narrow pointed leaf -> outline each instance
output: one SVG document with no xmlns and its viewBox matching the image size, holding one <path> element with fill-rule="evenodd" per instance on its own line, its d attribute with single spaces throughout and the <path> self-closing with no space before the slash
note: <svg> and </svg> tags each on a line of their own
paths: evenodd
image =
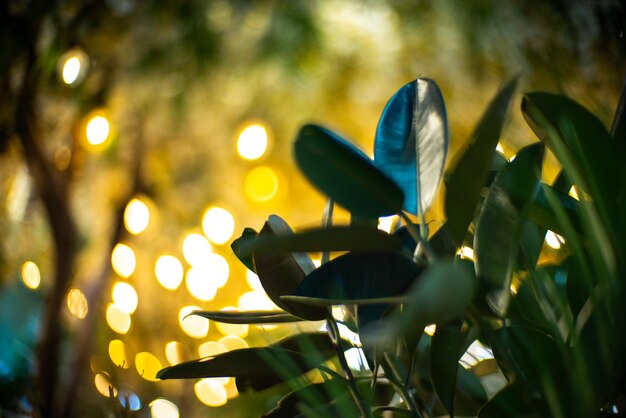
<svg viewBox="0 0 626 418">
<path fill-rule="evenodd" d="M 395 214 L 401 210 L 404 197 L 401 189 L 386 175 L 361 151 L 348 141 L 329 129 L 316 125 L 306 125 L 300 129 L 296 139 L 294 149 L 296 161 L 300 169 L 305 175 L 318 189 L 351 212 L 355 216 L 367 218 L 373 218 Z"/>
<path fill-rule="evenodd" d="M 437 327 L 436 331 L 431 340 L 430 357 L 431 380 L 436 393 L 443 406 L 450 416 L 454 416 L 454 404 L 457 379 L 457 373 L 459 366 L 460 351 L 462 338 L 461 331 L 461 323 L 456 321 L 451 324 L 442 325 Z"/>
<path fill-rule="evenodd" d="M 304 278 L 316 268 L 307 253 L 284 253 L 266 252 L 260 247 L 253 255 L 255 270 L 264 289 L 270 298 L 277 306 L 294 315 L 309 320 L 318 320 L 325 319 L 327 315 L 327 309 L 299 304 L 295 302 L 286 302 L 279 298 L 283 295 L 292 294 Z M 293 234 L 292 230 L 282 218 L 272 214 L 267 221 L 259 234 L 258 239 L 263 239 L 267 237 L 284 236 Z"/>
<path fill-rule="evenodd" d="M 388 297 L 358 298 L 332 298 L 312 297 L 292 295 L 281 296 L 281 298 L 286 301 L 290 301 L 299 302 L 303 304 L 308 304 L 314 306 L 327 306 L 350 305 L 357 305 L 362 306 L 385 304 L 399 304 L 408 302 L 409 298 L 405 296 Z"/>
<path fill-rule="evenodd" d="M 496 146 L 500 137 L 517 83 L 517 78 L 514 78 L 503 87 L 489 105 L 471 137 L 469 145 L 452 170 L 446 177 L 445 209 L 449 231 L 456 244 L 461 245 L 470 224 L 474 216 L 476 206 L 479 200 L 481 190 L 489 172 Z"/>
<path fill-rule="evenodd" d="M 385 106 L 377 127 L 374 150 L 374 163 L 402 188 L 405 197 L 403 208 L 412 214 L 425 213 L 433 202 L 443 173 L 448 146 L 448 131 L 446 109 L 440 89 L 432 79 L 419 78 L 399 89 Z"/>
<path fill-rule="evenodd" d="M 233 252 L 242 263 L 250 270 L 255 272 L 254 262 L 252 256 L 252 252 L 246 252 L 242 251 L 242 246 L 245 242 L 247 244 L 253 241 L 257 238 L 258 234 L 254 229 L 250 228 L 245 228 L 243 231 L 241 236 L 233 241 L 231 245 Z"/>
<path fill-rule="evenodd" d="M 254 237 L 248 240 L 242 238 L 238 249 L 241 254 L 245 256 L 261 248 L 265 253 L 304 252 L 347 251 L 386 251 L 399 250 L 401 245 L 397 239 L 383 231 L 375 228 L 355 226 L 331 226 L 333 227 L 311 229 L 292 234 L 264 236 L 259 238 Z"/>
<path fill-rule="evenodd" d="M 533 203 L 529 210 L 529 219 L 545 229 L 549 229 L 562 235 L 564 235 L 561 221 L 554 212 L 546 196 L 547 189 L 559 202 L 568 219 L 577 231 L 581 231 L 582 227 L 579 215 L 579 202 L 567 194 L 543 183 L 534 196 Z"/>
<path fill-rule="evenodd" d="M 192 315 L 200 316 L 217 322 L 235 324 L 260 324 L 285 323 L 298 322 L 303 320 L 284 311 L 200 311 L 193 311 Z"/>
<path fill-rule="evenodd" d="M 507 308 L 510 300 L 510 286 L 514 264 L 519 250 L 519 241 L 526 218 L 526 212 L 538 187 L 543 153 L 543 145 L 538 143 L 523 148 L 514 160 L 502 169 L 494 181 L 484 202 L 477 222 L 474 240 L 474 251 L 476 259 L 476 274 L 489 293 L 487 297 L 488 302 L 496 313 L 503 315 Z"/>
<path fill-rule="evenodd" d="M 382 253 L 347 253 L 324 264 L 307 276 L 293 294 L 299 296 L 334 299 L 356 299 L 379 298 L 401 295 L 418 275 L 421 269 L 408 257 L 401 252 L 386 252 Z"/>
</svg>

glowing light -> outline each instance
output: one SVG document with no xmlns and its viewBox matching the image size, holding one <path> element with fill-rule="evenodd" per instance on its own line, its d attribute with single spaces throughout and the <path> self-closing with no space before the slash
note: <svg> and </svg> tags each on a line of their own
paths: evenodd
<svg viewBox="0 0 626 418">
<path fill-rule="evenodd" d="M 145 379 L 151 381 L 159 381 L 156 377 L 157 372 L 162 369 L 162 365 L 160 361 L 152 354 L 148 352 L 139 352 L 135 357 L 135 363 L 136 369 L 140 376 Z"/>
<path fill-rule="evenodd" d="M 37 289 L 40 285 L 41 280 L 41 276 L 40 271 L 36 263 L 31 261 L 27 261 L 22 265 L 21 272 L 21 277 L 23 282 L 28 288 L 33 289 Z"/>
<path fill-rule="evenodd" d="M 563 237 L 557 234 L 550 230 L 548 230 L 546 234 L 545 239 L 546 243 L 552 248 L 556 250 L 560 249 L 562 245 L 563 245 L 565 241 Z"/>
<path fill-rule="evenodd" d="M 181 283 L 183 278 L 184 272 L 182 264 L 176 257 L 169 255 L 162 255 L 157 260 L 155 266 L 155 274 L 158 281 L 163 287 L 169 290 L 176 290 Z"/>
<path fill-rule="evenodd" d="M 264 289 L 262 285 L 258 276 L 254 272 L 250 270 L 246 270 L 246 280 L 251 289 L 260 291 L 264 291 Z"/>
<path fill-rule="evenodd" d="M 496 147 L 496 151 L 504 155 L 504 150 L 501 144 L 499 142 Z"/>
<path fill-rule="evenodd" d="M 165 352 L 166 358 L 170 365 L 175 365 L 184 361 L 183 356 L 183 347 L 181 343 L 177 341 L 171 341 L 166 344 L 165 348 Z"/>
<path fill-rule="evenodd" d="M 95 146 L 102 145 L 109 139 L 110 133 L 110 124 L 106 116 L 102 114 L 97 114 L 92 117 L 87 123 L 86 128 L 86 137 L 89 144 Z"/>
<path fill-rule="evenodd" d="M 265 152 L 267 148 L 268 136 L 265 127 L 259 124 L 253 124 L 246 127 L 239 136 L 237 143 L 237 149 L 240 156 L 247 160 L 254 160 L 260 158 Z"/>
<path fill-rule="evenodd" d="M 354 370 L 365 370 L 365 358 L 362 349 L 354 347 L 346 351 L 345 352 L 345 356 L 349 367 Z"/>
<path fill-rule="evenodd" d="M 187 272 L 185 280 L 186 286 L 190 294 L 198 300 L 207 301 L 213 300 L 216 294 L 218 288 L 215 283 L 209 277 L 209 272 L 205 268 L 192 267 Z"/>
<path fill-rule="evenodd" d="M 129 331 L 131 324 L 131 318 L 129 314 L 122 311 L 114 304 L 110 303 L 107 308 L 106 313 L 106 319 L 107 323 L 111 329 L 115 332 L 119 334 L 125 334 Z"/>
<path fill-rule="evenodd" d="M 117 282 L 114 286 L 112 291 L 112 295 L 113 301 L 116 307 L 121 311 L 128 314 L 132 314 L 136 310 L 138 303 L 138 297 L 137 293 L 134 288 L 130 284 L 123 282 Z"/>
<path fill-rule="evenodd" d="M 132 411 L 137 411 L 141 409 L 141 402 L 138 396 L 133 392 L 127 389 L 121 389 L 118 398 L 122 406 L 131 410 Z"/>
<path fill-rule="evenodd" d="M 272 169 L 266 166 L 262 166 L 252 169 L 245 178 L 244 187 L 245 194 L 253 201 L 261 203 L 269 201 L 276 196 L 279 188 L 279 182 L 278 177 Z"/>
<path fill-rule="evenodd" d="M 472 248 L 466 246 L 462 246 L 459 251 L 459 257 L 463 259 L 474 260 L 474 252 Z"/>
<path fill-rule="evenodd" d="M 129 363 L 126 349 L 126 345 L 121 340 L 115 339 L 117 340 L 112 340 L 109 344 L 108 351 L 112 362 L 117 366 L 126 369 L 130 367 Z"/>
<path fill-rule="evenodd" d="M 215 322 L 216 327 L 220 333 L 226 336 L 232 336 L 243 337 L 247 336 L 249 328 L 248 324 L 230 324 L 218 322 Z M 231 311 L 236 309 L 231 307 L 228 307 L 221 310 L 224 311 Z"/>
<path fill-rule="evenodd" d="M 82 319 L 86 317 L 88 312 L 88 303 L 83 293 L 78 289 L 72 289 L 68 292 L 67 299 L 67 306 L 70 313 L 77 318 Z"/>
<path fill-rule="evenodd" d="M 208 239 L 215 244 L 222 245 L 229 241 L 233 234 L 235 227 L 235 223 L 233 215 L 225 209 L 218 207 L 210 207 L 205 212 L 203 216 L 202 223 L 203 230 Z"/>
<path fill-rule="evenodd" d="M 223 385 L 211 379 L 201 379 L 194 384 L 194 391 L 198 399 L 207 406 L 216 407 L 226 404 L 227 400 L 227 392 Z"/>
<path fill-rule="evenodd" d="M 398 215 L 390 215 L 392 216 L 388 216 L 379 218 L 378 227 L 378 229 L 382 230 L 388 233 L 390 233 L 393 227 L 396 223 L 398 219 Z"/>
<path fill-rule="evenodd" d="M 117 396 L 117 389 L 113 385 L 107 375 L 103 373 L 99 373 L 95 375 L 94 382 L 96 388 L 100 394 L 106 397 L 110 397 L 110 389 L 113 392 L 113 396 Z"/>
<path fill-rule="evenodd" d="M 424 328 L 424 332 L 428 335 L 432 337 L 435 334 L 436 330 L 436 324 L 430 324 Z"/>
<path fill-rule="evenodd" d="M 577 200 L 580 200 L 575 186 L 572 186 L 570 189 L 568 194 L 572 197 Z"/>
<path fill-rule="evenodd" d="M 151 417 L 154 418 L 179 418 L 179 410 L 177 406 L 169 400 L 162 398 L 158 398 L 153 401 L 149 404 Z"/>
<path fill-rule="evenodd" d="M 230 269 L 228 263 L 224 257 L 218 254 L 211 254 L 208 259 L 207 267 L 210 278 L 217 287 L 220 288 L 224 287 L 228 280 L 229 274 Z"/>
<path fill-rule="evenodd" d="M 186 237 L 183 243 L 183 254 L 185 259 L 190 265 L 195 266 L 201 265 L 206 263 L 207 256 L 209 256 L 212 252 L 212 247 L 209 241 L 202 235 L 194 233 L 189 233 Z"/>
<path fill-rule="evenodd" d="M 231 351 L 239 349 L 248 348 L 248 344 L 243 338 L 233 335 L 228 335 L 218 340 L 218 342 L 225 346 L 229 351 Z"/>
<path fill-rule="evenodd" d="M 209 330 L 209 323 L 208 319 L 193 315 L 188 317 L 187 315 L 196 310 L 200 310 L 200 308 L 196 306 L 184 306 L 179 312 L 179 324 L 182 330 L 190 337 L 199 339 L 206 337 Z"/>
<path fill-rule="evenodd" d="M 74 83 L 77 79 L 80 73 L 81 64 L 79 58 L 74 56 L 66 60 L 63 66 L 62 77 L 64 82 L 68 85 Z"/>
<path fill-rule="evenodd" d="M 198 348 L 198 353 L 201 358 L 208 357 L 212 357 L 229 351 L 227 347 L 223 344 L 219 342 L 215 341 L 209 341 L 201 344 Z"/>
<path fill-rule="evenodd" d="M 149 224 L 150 218 L 150 213 L 147 205 L 141 200 L 137 198 L 133 198 L 126 207 L 124 213 L 124 221 L 126 229 L 133 235 L 137 235 L 146 230 Z"/>
<path fill-rule="evenodd" d="M 115 246 L 112 252 L 111 256 L 111 260 L 112 266 L 114 270 L 120 277 L 127 278 L 131 276 L 134 272 L 136 267 L 136 257 L 134 251 L 127 245 L 119 243 Z"/>
<path fill-rule="evenodd" d="M 232 378 L 229 378 L 227 382 L 223 385 L 227 393 L 227 398 L 230 399 L 237 397 L 239 393 L 238 392 L 236 384 L 236 380 Z"/>
<path fill-rule="evenodd" d="M 312 257 L 312 261 L 315 267 L 316 268 L 320 267 L 322 263 L 321 261 L 321 257 Z"/>
<path fill-rule="evenodd" d="M 242 310 L 275 310 L 279 309 L 272 301 L 267 295 L 264 291 L 252 291 L 242 294 L 238 299 L 238 307 Z"/>
</svg>

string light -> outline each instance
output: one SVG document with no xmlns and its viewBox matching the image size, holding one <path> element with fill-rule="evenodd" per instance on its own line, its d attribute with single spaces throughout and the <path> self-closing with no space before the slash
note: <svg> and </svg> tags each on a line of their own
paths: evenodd
<svg viewBox="0 0 626 418">
<path fill-rule="evenodd" d="M 37 289 L 40 285 L 41 280 L 41 276 L 40 271 L 36 263 L 31 261 L 27 261 L 22 265 L 21 272 L 21 277 L 23 282 L 28 288 L 33 289 Z"/>
<path fill-rule="evenodd" d="M 234 233 L 235 225 L 234 217 L 230 212 L 223 208 L 214 206 L 207 209 L 203 215 L 202 226 L 204 233 L 211 242 L 217 245 L 222 245 L 229 241 Z"/>
</svg>

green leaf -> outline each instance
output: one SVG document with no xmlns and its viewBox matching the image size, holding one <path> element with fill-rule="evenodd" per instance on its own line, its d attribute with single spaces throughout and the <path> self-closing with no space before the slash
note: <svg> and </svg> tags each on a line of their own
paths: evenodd
<svg viewBox="0 0 626 418">
<path fill-rule="evenodd" d="M 478 418 L 501 418 L 505 417 L 510 418 L 538 418 L 538 417 L 529 406 L 518 394 L 514 385 L 509 384 L 493 396 L 478 412 Z"/>
<path fill-rule="evenodd" d="M 266 236 L 258 238 L 254 237 L 247 240 L 241 239 L 238 249 L 241 254 L 246 256 L 258 249 L 262 249 L 264 253 L 305 252 L 348 251 L 388 251 L 399 250 L 401 246 L 397 239 L 383 231 L 375 228 L 356 226 L 332 226 L 328 227 L 305 230 L 294 234 Z"/>
<path fill-rule="evenodd" d="M 430 359 L 431 381 L 437 395 L 443 406 L 450 416 L 454 416 L 454 402 L 456 387 L 457 372 L 459 367 L 459 362 L 462 337 L 461 332 L 461 321 L 455 322 L 448 324 L 443 324 L 437 327 L 436 331 L 431 340 Z"/>
<path fill-rule="evenodd" d="M 432 79 L 418 78 L 399 89 L 385 106 L 377 128 L 374 149 L 374 163 L 400 186 L 404 193 L 404 209 L 413 214 L 425 213 L 433 202 L 443 173 L 448 146 L 448 131 L 446 109 L 440 89 Z"/>
<path fill-rule="evenodd" d="M 300 169 L 315 186 L 332 199 L 358 217 L 371 218 L 390 215 L 397 213 L 401 210 L 404 197 L 401 189 L 377 167 L 373 163 L 366 155 L 352 144 L 329 129 L 316 125 L 306 125 L 300 129 L 295 142 L 295 159 Z"/>
<path fill-rule="evenodd" d="M 160 379 L 189 379 L 215 377 L 236 377 L 238 389 L 252 388 L 256 390 L 262 390 L 282 382 L 299 376 L 316 367 L 336 354 L 335 350 L 330 339 L 326 333 L 302 333 L 281 340 L 269 346 L 240 349 L 231 351 L 214 356 L 185 362 L 160 370 L 156 376 Z"/>
<path fill-rule="evenodd" d="M 241 236 L 232 242 L 231 247 L 232 251 L 242 263 L 251 271 L 256 272 L 252 256 L 252 253 L 244 253 L 242 250 L 242 245 L 245 243 L 249 245 L 248 243 L 255 240 L 257 238 L 258 234 L 254 229 L 250 228 L 245 228 L 243 231 Z"/>
<path fill-rule="evenodd" d="M 298 322 L 303 320 L 284 311 L 269 311 L 194 311 L 190 314 L 213 320 L 217 322 L 233 324 L 260 324 L 285 323 Z"/>
<path fill-rule="evenodd" d="M 293 294 L 299 296 L 334 299 L 357 299 L 380 298 L 401 295 L 418 275 L 421 270 L 410 258 L 399 252 L 380 252 L 378 253 L 348 253 L 338 257 L 322 265 L 305 278 Z"/>
<path fill-rule="evenodd" d="M 399 304 L 409 302 L 408 298 L 404 296 L 372 298 L 335 298 L 313 297 L 290 295 L 285 295 L 280 298 L 286 301 L 292 301 L 315 306 L 326 306 L 349 305 L 367 306 L 383 304 Z"/>
<path fill-rule="evenodd" d="M 474 217 L 475 209 L 480 197 L 481 190 L 489 172 L 496 146 L 500 137 L 517 83 L 517 78 L 514 78 L 503 87 L 489 105 L 471 137 L 468 147 L 462 155 L 460 159 L 446 178 L 445 210 L 450 235 L 457 245 L 461 245 L 466 234 L 469 225 Z"/>
<path fill-rule="evenodd" d="M 344 384 L 335 380 L 330 380 L 322 383 L 314 383 L 293 391 L 289 393 L 278 401 L 276 407 L 264 414 L 261 418 L 291 418 L 312 407 L 322 405 L 330 402 L 338 396 L 346 392 L 347 388 Z"/>
<path fill-rule="evenodd" d="M 553 187 L 542 183 L 534 197 L 533 202 L 528 214 L 529 219 L 542 227 L 564 235 L 562 224 L 562 220 L 555 214 L 553 209 L 546 196 L 546 190 L 554 196 L 558 201 L 560 206 L 566 215 L 568 220 L 574 227 L 577 231 L 581 232 L 581 222 L 578 214 L 579 206 L 579 202 L 566 193 L 559 191 Z"/>
<path fill-rule="evenodd" d="M 475 416 L 482 405 L 486 403 L 488 398 L 484 388 L 479 379 L 471 372 L 462 367 L 458 367 L 457 374 L 457 388 L 456 386 L 454 409 L 456 412 L 457 416 Z"/>
<path fill-rule="evenodd" d="M 510 287 L 514 264 L 518 254 L 520 238 L 525 220 L 527 210 L 539 183 L 543 151 L 543 145 L 538 143 L 523 148 L 512 162 L 502 169 L 495 179 L 483 204 L 477 223 L 474 238 L 474 251 L 476 259 L 476 274 L 488 291 L 487 300 L 492 309 L 501 316 L 505 314 L 510 298 Z"/>
<path fill-rule="evenodd" d="M 294 302 L 283 301 L 280 296 L 293 294 L 304 278 L 316 268 L 307 253 L 285 253 L 265 252 L 261 247 L 254 252 L 253 257 L 256 272 L 263 287 L 270 298 L 277 306 L 294 315 L 309 320 L 321 320 L 327 318 L 327 309 L 305 305 Z M 267 237 L 288 236 L 294 233 L 283 219 L 275 215 L 271 215 L 259 234 L 257 239 L 263 239 Z"/>
</svg>

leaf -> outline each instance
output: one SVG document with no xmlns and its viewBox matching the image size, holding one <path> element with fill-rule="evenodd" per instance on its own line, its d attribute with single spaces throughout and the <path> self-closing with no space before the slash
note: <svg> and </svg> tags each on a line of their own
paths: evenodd
<svg viewBox="0 0 626 418">
<path fill-rule="evenodd" d="M 233 324 L 260 324 L 285 323 L 298 322 L 303 320 L 284 311 L 269 311 L 245 311 L 241 312 L 235 311 L 194 311 L 190 314 L 193 315 L 200 316 L 217 322 Z"/>
<path fill-rule="evenodd" d="M 219 377 L 236 377 L 238 389 L 252 388 L 256 390 L 262 390 L 284 381 L 297 377 L 316 367 L 337 353 L 326 333 L 302 333 L 281 340 L 269 346 L 240 349 L 231 351 L 214 356 L 186 362 L 162 369 L 157 373 L 157 377 L 162 380 Z"/>
<path fill-rule="evenodd" d="M 353 251 L 388 251 L 399 250 L 401 246 L 397 239 L 383 231 L 375 228 L 367 227 L 343 226 L 333 226 L 329 227 L 311 229 L 292 234 L 267 236 L 245 240 L 241 239 L 239 250 L 242 255 L 246 256 L 258 249 L 262 249 L 264 253 L 297 252 Z"/>
<path fill-rule="evenodd" d="M 518 253 L 521 233 L 526 217 L 527 207 L 531 201 L 539 183 L 543 151 L 543 144 L 537 143 L 522 149 L 513 161 L 500 171 L 493 183 L 483 204 L 477 223 L 474 238 L 474 252 L 476 259 L 476 274 L 488 291 L 487 300 L 492 309 L 501 316 L 505 314 L 510 298 L 510 286 L 514 263 Z"/>
<path fill-rule="evenodd" d="M 581 222 L 578 214 L 579 206 L 579 202 L 575 199 L 571 197 L 566 193 L 561 192 L 550 186 L 542 183 L 534 197 L 533 202 L 528 214 L 529 219 L 542 227 L 564 235 L 563 231 L 562 222 L 555 213 L 546 196 L 546 190 L 554 196 L 558 201 L 560 206 L 567 216 L 567 218 L 577 231 L 581 232 Z"/>
<path fill-rule="evenodd" d="M 478 418 L 500 418 L 504 417 L 511 418 L 526 418 L 537 417 L 527 403 L 518 395 L 514 385 L 509 384 L 493 396 L 478 412 Z"/>
<path fill-rule="evenodd" d="M 625 81 L 611 127 L 611 133 L 616 143 L 616 147 L 620 163 L 622 164 L 622 168 L 624 168 L 624 163 L 626 160 L 626 78 Z M 625 173 L 622 170 L 622 175 Z"/>
<path fill-rule="evenodd" d="M 455 395 L 455 404 L 454 408 L 458 416 L 475 416 L 482 405 L 486 403 L 488 399 L 486 392 L 479 379 L 471 372 L 462 367 L 458 367 L 456 380 L 457 384 Z"/>
<path fill-rule="evenodd" d="M 517 83 L 517 78 L 514 78 L 505 85 L 491 102 L 472 135 L 469 145 L 452 170 L 446 177 L 445 211 L 450 235 L 457 245 L 461 245 L 474 215 L 475 209 L 480 197 L 480 193 L 490 168 L 497 143 L 500 137 L 503 127 Z"/>
<path fill-rule="evenodd" d="M 280 253 L 266 252 L 259 248 L 254 252 L 253 259 L 256 272 L 263 287 L 270 298 L 277 306 L 294 315 L 309 320 L 321 320 L 327 318 L 327 309 L 283 301 L 280 297 L 294 292 L 304 278 L 316 268 L 307 253 Z M 284 220 L 276 215 L 271 215 L 259 234 L 257 239 L 264 239 L 267 237 L 286 236 L 294 233 Z"/>
<path fill-rule="evenodd" d="M 263 418 L 291 418 L 302 412 L 309 407 L 325 404 L 330 402 L 339 395 L 343 394 L 348 389 L 345 385 L 335 380 L 330 380 L 325 382 L 311 384 L 291 392 L 279 400 L 277 405 L 261 417 Z"/>
<path fill-rule="evenodd" d="M 316 125 L 305 125 L 300 130 L 296 138 L 294 151 L 296 161 L 300 169 L 313 184 L 326 195 L 358 217 L 371 218 L 390 215 L 400 212 L 404 198 L 402 191 L 393 180 L 388 177 L 361 151 L 348 141 L 329 129 Z"/>
<path fill-rule="evenodd" d="M 570 385 L 571 379 L 568 374 L 570 364 L 567 348 L 544 333 L 530 328 L 519 326 L 505 326 L 494 331 L 491 336 L 491 344 L 494 355 L 502 371 L 509 381 L 516 386 L 525 402 L 530 402 L 533 407 L 540 415 L 549 416 L 581 416 L 577 414 L 568 413 L 581 405 L 571 403 L 571 397 L 572 391 Z"/>
<path fill-rule="evenodd" d="M 457 374 L 459 363 L 461 343 L 462 338 L 461 331 L 461 321 L 456 321 L 450 324 L 443 324 L 437 327 L 436 331 L 431 340 L 430 359 L 431 381 L 437 395 L 443 406 L 450 416 L 454 416 L 454 402 L 456 386 Z"/>
<path fill-rule="evenodd" d="M 348 253 L 338 257 L 322 265 L 305 278 L 293 294 L 299 296 L 334 299 L 354 299 L 383 298 L 402 294 L 419 274 L 420 269 L 410 258 L 399 252 L 382 252 L 380 253 Z"/>
<path fill-rule="evenodd" d="M 385 106 L 377 127 L 374 149 L 374 163 L 400 186 L 405 196 L 403 208 L 413 214 L 422 214 L 426 212 L 434 200 L 443 172 L 448 146 L 448 131 L 446 109 L 440 89 L 432 79 L 419 78 L 399 89 Z"/>
<path fill-rule="evenodd" d="M 242 263 L 250 270 L 256 273 L 254 263 L 252 256 L 252 253 L 244 253 L 241 246 L 255 240 L 257 238 L 258 234 L 254 229 L 250 228 L 245 228 L 243 231 L 241 236 L 232 242 L 231 247 L 232 251 Z"/>
<path fill-rule="evenodd" d="M 404 296 L 374 298 L 335 298 L 313 297 L 290 295 L 285 295 L 280 298 L 286 301 L 292 301 L 315 306 L 326 306 L 349 305 L 367 306 L 383 304 L 399 304 L 409 302 L 408 298 Z"/>
</svg>

